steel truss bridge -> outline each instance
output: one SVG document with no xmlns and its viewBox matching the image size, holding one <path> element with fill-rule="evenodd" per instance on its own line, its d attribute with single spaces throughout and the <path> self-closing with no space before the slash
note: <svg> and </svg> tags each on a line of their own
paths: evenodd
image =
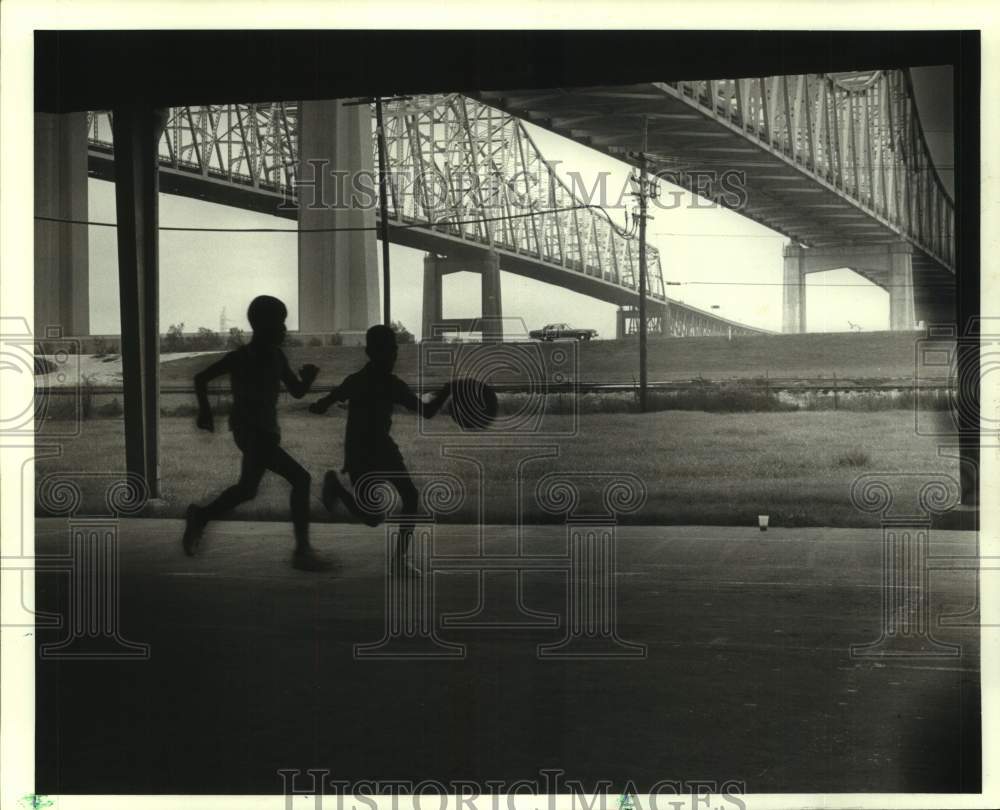
<svg viewBox="0 0 1000 810">
<path fill-rule="evenodd" d="M 659 82 L 624 87 L 481 93 L 480 98 L 511 113 L 628 162 L 640 151 L 640 121 L 645 121 L 650 158 L 658 175 L 736 211 L 811 249 L 857 248 L 901 241 L 912 244 L 916 313 L 930 321 L 954 319 L 955 209 L 931 159 L 917 111 L 910 75 L 907 69 L 733 79 Z M 726 171 L 743 172 L 745 194 L 734 194 L 724 181 Z M 886 287 L 886 273 L 861 267 L 855 269 L 874 283 Z"/>
<path fill-rule="evenodd" d="M 634 327 L 633 309 L 638 300 L 638 240 L 588 200 L 580 200 L 543 157 L 521 120 L 494 107 L 458 94 L 415 97 L 383 104 L 388 158 L 388 195 L 389 235 L 392 242 L 445 255 L 457 248 L 493 249 L 500 255 L 501 269 L 551 283 L 624 307 Z M 159 149 L 161 191 L 297 220 L 297 183 L 301 165 L 298 149 L 299 103 L 285 103 L 172 107 Z M 651 330 L 679 336 L 717 334 L 745 335 L 766 333 L 666 297 L 659 252 L 647 246 L 647 286 Z M 88 160 L 91 177 L 114 180 L 112 126 L 108 111 L 88 114 Z M 377 183 L 372 178 L 359 189 L 377 213 Z"/>
</svg>

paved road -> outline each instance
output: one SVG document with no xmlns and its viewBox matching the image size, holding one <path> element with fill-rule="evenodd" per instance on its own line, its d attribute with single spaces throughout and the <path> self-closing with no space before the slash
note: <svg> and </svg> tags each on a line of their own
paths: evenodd
<svg viewBox="0 0 1000 810">
<path fill-rule="evenodd" d="M 978 789 L 979 645 L 973 627 L 934 628 L 938 640 L 961 645 L 956 658 L 852 659 L 849 645 L 878 639 L 881 623 L 881 534 L 872 530 L 624 527 L 618 541 L 616 626 L 622 641 L 645 645 L 645 658 L 593 659 L 539 658 L 538 646 L 556 643 L 566 634 L 567 574 L 555 569 L 523 574 L 523 612 L 515 609 L 513 574 L 488 574 L 483 600 L 479 572 L 451 570 L 434 575 L 435 627 L 442 644 L 464 645 L 463 658 L 357 659 L 355 644 L 378 641 L 385 634 L 384 536 L 381 531 L 327 524 L 316 526 L 315 544 L 338 563 L 332 573 L 308 574 L 290 568 L 290 528 L 286 524 L 233 522 L 213 525 L 202 556 L 191 560 L 180 553 L 178 520 L 126 520 L 120 524 L 121 630 L 125 638 L 150 644 L 149 661 L 39 661 L 37 669 L 37 760 L 39 793 L 278 793 L 283 788 L 278 769 L 328 768 L 336 779 L 509 780 L 538 778 L 539 769 L 552 768 L 588 783 L 602 778 L 647 789 L 659 780 L 740 780 L 750 792 L 942 791 Z M 433 543 L 436 557 L 475 554 L 481 538 L 487 553 L 509 555 L 518 551 L 512 528 L 445 526 Z M 976 601 L 971 573 L 933 571 L 930 583 L 930 616 L 969 610 Z M 568 547 L 562 527 L 533 527 L 524 532 L 522 553 L 558 558 Z M 972 555 L 976 544 L 972 533 L 934 531 L 931 555 Z M 59 554 L 68 548 L 66 521 L 38 520 L 37 552 Z M 39 609 L 66 609 L 66 575 L 41 574 L 38 583 Z M 478 627 L 441 624 L 464 611 Z M 40 632 L 39 642 L 57 640 L 57 631 Z"/>
</svg>

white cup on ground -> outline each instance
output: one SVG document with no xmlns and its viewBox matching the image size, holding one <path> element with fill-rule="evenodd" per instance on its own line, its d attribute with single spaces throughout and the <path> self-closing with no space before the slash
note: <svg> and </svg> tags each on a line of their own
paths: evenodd
<svg viewBox="0 0 1000 810">
<path fill-rule="evenodd" d="M 758 522 L 760 531 L 766 531 L 768 527 L 769 519 L 769 515 L 758 515 Z"/>
</svg>

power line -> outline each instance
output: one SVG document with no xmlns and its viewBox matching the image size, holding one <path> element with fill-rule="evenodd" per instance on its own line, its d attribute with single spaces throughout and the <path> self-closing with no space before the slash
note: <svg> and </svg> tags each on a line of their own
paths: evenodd
<svg viewBox="0 0 1000 810">
<path fill-rule="evenodd" d="M 563 208 L 541 209 L 523 213 L 496 217 L 461 220 L 440 220 L 424 223 L 404 223 L 391 226 L 395 229 L 434 228 L 444 226 L 454 226 L 492 222 L 524 217 L 586 209 L 594 209 L 602 213 L 623 238 L 630 239 L 623 229 L 611 220 L 604 207 L 591 204 L 582 204 Z M 240 228 L 173 226 L 159 226 L 160 231 L 220 233 L 285 233 L 364 232 L 380 230 L 378 226 L 346 226 L 327 228 L 290 229 L 286 228 Z M 788 237 L 778 234 L 742 234 L 729 232 L 723 233 L 691 233 L 656 231 L 652 234 L 658 236 L 708 238 L 753 238 L 787 240 Z M 35 220 L 64 224 L 100 227 L 117 227 L 117 223 L 83 220 L 35 215 Z"/>
<path fill-rule="evenodd" d="M 771 282 L 712 281 L 683 281 L 681 282 L 664 282 L 673 285 L 679 285 L 690 286 L 694 285 L 707 286 L 799 286 L 799 283 Z M 826 284 L 818 283 L 814 286 L 831 287 L 848 287 L 869 289 L 873 287 L 882 288 L 896 287 L 916 289 L 919 285 L 913 284 L 877 284 L 873 283 L 865 284 L 830 283 Z M 943 284 L 920 284 L 919 289 L 932 288 L 952 289 L 955 285 Z"/>
<path fill-rule="evenodd" d="M 780 234 L 749 234 L 727 233 L 686 233 L 676 232 L 654 231 L 653 236 L 690 237 L 727 238 L 759 238 L 788 240 L 788 238 Z"/>
<path fill-rule="evenodd" d="M 611 226 L 617 230 L 623 238 L 630 238 L 621 227 L 614 222 L 603 206 L 592 204 L 580 204 L 578 205 L 547 209 L 534 209 L 528 212 L 492 217 L 485 217 L 463 220 L 442 219 L 431 222 L 423 222 L 392 224 L 393 229 L 435 228 L 442 226 L 454 226 L 502 221 L 533 216 L 587 209 L 592 209 L 600 212 Z M 381 226 L 345 226 L 326 228 L 234 228 L 179 226 L 157 226 L 162 231 L 202 232 L 211 233 L 290 233 L 357 232 L 379 231 Z M 103 222 L 36 215 L 35 220 L 67 224 L 117 228 L 117 222 Z"/>
</svg>

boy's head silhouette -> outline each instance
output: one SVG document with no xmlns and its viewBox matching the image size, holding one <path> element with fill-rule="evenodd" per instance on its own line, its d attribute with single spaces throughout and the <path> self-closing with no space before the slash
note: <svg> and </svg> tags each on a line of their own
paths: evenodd
<svg viewBox="0 0 1000 810">
<path fill-rule="evenodd" d="M 247 317 L 253 331 L 255 339 L 278 345 L 283 341 L 286 333 L 285 320 L 287 316 L 287 308 L 281 300 L 272 296 L 262 295 L 253 299 L 248 308 Z"/>
<path fill-rule="evenodd" d="M 366 333 L 366 353 L 376 367 L 388 371 L 393 368 L 397 357 L 398 349 L 395 333 L 387 326 L 380 324 L 369 328 Z"/>
</svg>

